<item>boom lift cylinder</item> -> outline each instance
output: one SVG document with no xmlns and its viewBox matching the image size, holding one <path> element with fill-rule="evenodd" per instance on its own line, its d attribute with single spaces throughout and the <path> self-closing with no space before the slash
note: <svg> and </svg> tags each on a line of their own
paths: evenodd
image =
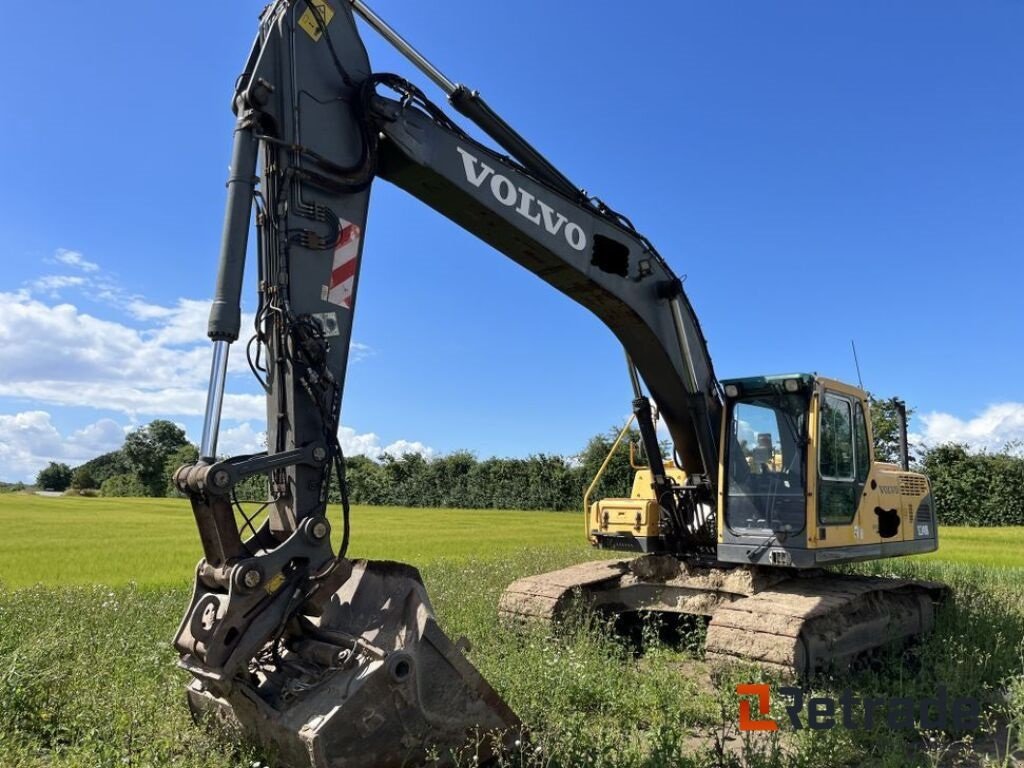
<svg viewBox="0 0 1024 768">
<path fill-rule="evenodd" d="M 209 386 L 200 447 L 200 457 L 210 463 L 215 459 L 229 354 L 229 344 L 237 340 L 240 329 L 240 304 L 248 237 L 255 186 L 258 144 L 247 119 L 239 119 L 234 133 L 232 159 L 227 187 L 227 199 L 217 281 L 208 324 L 208 335 L 214 343 Z"/>
<path fill-rule="evenodd" d="M 258 145 L 248 121 L 242 118 L 235 129 L 230 174 L 227 184 L 227 198 L 218 275 L 208 326 L 208 335 L 211 340 L 233 342 L 238 339 L 240 328 L 240 301 L 256 177 L 257 153 Z"/>
</svg>

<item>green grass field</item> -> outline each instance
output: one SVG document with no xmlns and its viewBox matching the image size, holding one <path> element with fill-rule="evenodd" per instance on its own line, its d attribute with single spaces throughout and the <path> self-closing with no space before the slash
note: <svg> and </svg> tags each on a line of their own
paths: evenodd
<svg viewBox="0 0 1024 768">
<path fill-rule="evenodd" d="M 1024 747 L 1024 569 L 1020 568 L 1024 529 L 943 529 L 938 554 L 868 565 L 861 569 L 942 580 L 952 587 L 955 598 L 941 610 L 934 633 L 904 651 L 890 651 L 853 674 L 816 679 L 812 691 L 835 696 L 847 685 L 859 695 L 929 697 L 940 683 L 958 695 L 972 695 L 984 702 L 985 726 L 976 733 L 836 729 L 741 736 L 736 730 L 735 682 L 749 682 L 753 671 L 712 672 L 701 659 L 702 628 L 698 623 L 671 644 L 646 631 L 642 651 L 588 620 L 554 633 L 544 629 L 515 632 L 497 622 L 495 606 L 502 589 L 515 578 L 599 556 L 584 544 L 581 516 L 561 513 L 354 508 L 351 555 L 407 561 L 420 567 L 442 626 L 453 637 L 464 634 L 474 642 L 470 658 L 530 727 L 534 740 L 528 760 L 519 755 L 506 764 L 548 766 L 852 766 L 1013 765 L 1006 752 Z M 181 693 L 188 676 L 175 668 L 170 640 L 185 608 L 200 543 L 185 501 L 30 497 L 5 494 L 0 501 L 0 767 L 182 766 L 251 766 L 261 756 L 191 723 Z"/>
<path fill-rule="evenodd" d="M 0 495 L 0 583 L 11 589 L 31 585 L 123 585 L 133 582 L 141 586 L 173 585 L 190 582 L 201 551 L 188 501 L 176 499 L 115 499 L 72 497 L 51 498 L 16 494 Z M 527 551 L 558 551 L 583 560 L 601 556 L 585 544 L 582 514 L 485 510 L 415 509 L 353 506 L 351 556 L 393 559 L 423 565 L 496 559 Z M 1008 528 L 942 528 L 939 551 L 916 559 L 925 561 L 1002 568 L 1024 568 L 1024 527 Z M 340 510 L 332 507 L 331 520 L 340 521 Z"/>
<path fill-rule="evenodd" d="M 0 496 L 0 583 L 12 588 L 30 585 L 122 585 L 133 582 L 141 586 L 173 585 L 191 582 L 201 549 L 189 502 L 177 499 L 116 499 L 73 497 L 44 497 L 8 494 Z M 350 556 L 399 560 L 422 565 L 438 562 L 459 563 L 475 558 L 493 558 L 532 549 L 591 552 L 585 544 L 582 517 L 563 513 L 409 509 L 353 506 Z M 330 515 L 337 544 L 341 509 L 332 507 Z"/>
</svg>

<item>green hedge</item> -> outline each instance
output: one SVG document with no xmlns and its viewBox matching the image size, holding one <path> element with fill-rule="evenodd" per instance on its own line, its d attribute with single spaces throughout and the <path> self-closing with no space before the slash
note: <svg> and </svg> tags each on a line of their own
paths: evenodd
<svg viewBox="0 0 1024 768">
<path fill-rule="evenodd" d="M 522 459 L 488 459 L 479 461 L 469 453 L 459 452 L 428 460 L 417 454 L 410 454 L 400 457 L 385 456 L 380 463 L 358 456 L 346 461 L 346 470 L 350 499 L 353 503 L 379 505 L 446 508 L 480 508 L 546 510 L 576 510 L 581 508 L 584 489 L 590 480 L 583 465 L 558 456 L 537 455 Z M 332 483 L 331 501 L 340 499 L 336 483 Z M 617 490 L 620 494 L 628 492 L 627 488 Z"/>
<path fill-rule="evenodd" d="M 568 458 L 560 456 L 540 454 L 521 459 L 491 458 L 480 460 L 466 450 L 428 459 L 414 453 L 399 457 L 385 456 L 378 462 L 360 455 L 345 460 L 350 501 L 357 504 L 445 508 L 511 509 L 576 511 L 582 509 L 583 495 L 611 448 L 617 429 L 590 439 L 580 456 Z M 629 460 L 629 440 L 639 438 L 635 431 L 619 445 L 593 497 L 629 496 L 633 474 Z M 333 478 L 329 498 L 336 503 L 341 497 Z"/>
<path fill-rule="evenodd" d="M 476 508 L 580 511 L 585 490 L 607 454 L 618 430 L 592 437 L 578 457 L 539 454 L 525 458 L 476 458 L 471 452 L 459 451 L 429 460 L 415 453 L 399 457 L 385 456 L 379 462 L 359 455 L 345 460 L 351 502 L 359 504 L 443 508 Z M 979 526 L 1024 525 L 1024 459 L 1017 444 L 997 453 L 972 452 L 964 445 L 946 444 L 924 452 L 917 466 L 931 479 L 938 518 L 941 524 Z M 153 492 L 127 465 L 120 452 L 112 452 L 84 464 L 76 474 L 101 483 L 102 496 L 141 496 Z M 593 498 L 629 495 L 633 474 L 629 461 L 628 441 L 639 438 L 635 431 L 621 444 Z M 187 444 L 171 454 L 163 467 L 167 482 L 163 495 L 179 495 L 169 482 L 170 475 L 181 464 L 196 460 L 196 447 Z M 267 498 L 266 478 L 259 476 L 244 481 L 236 491 L 241 500 L 261 501 Z M 333 478 L 329 497 L 336 503 L 341 495 Z M 875 446 L 882 456 L 896 451 L 892 446 Z M 876 424 L 883 417 L 873 414 Z"/>
<path fill-rule="evenodd" d="M 1008 451 L 997 453 L 972 453 L 966 446 L 959 444 L 948 444 L 926 451 L 920 467 L 931 480 L 938 521 L 945 525 L 994 526 L 1024 525 L 1024 457 L 1014 455 Z"/>
<path fill-rule="evenodd" d="M 579 459 L 540 455 L 522 459 L 476 459 L 472 454 L 461 452 L 428 460 L 420 456 L 386 457 L 380 462 L 357 456 L 346 461 L 351 502 L 363 504 L 426 507 L 450 507 L 566 510 L 581 510 L 583 493 L 609 450 L 613 434 L 593 438 Z M 1008 450 L 998 453 L 972 452 L 964 445 L 948 444 L 925 451 L 918 468 L 930 477 L 939 521 L 946 525 L 993 526 L 1024 525 L 1024 458 Z M 625 443 L 617 452 L 593 498 L 629 495 L 633 475 Z M 336 502 L 339 498 L 336 484 L 332 486 L 331 498 Z"/>
</svg>

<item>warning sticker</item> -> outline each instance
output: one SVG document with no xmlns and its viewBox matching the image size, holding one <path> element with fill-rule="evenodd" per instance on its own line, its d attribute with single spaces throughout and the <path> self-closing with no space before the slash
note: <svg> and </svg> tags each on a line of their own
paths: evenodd
<svg viewBox="0 0 1024 768">
<path fill-rule="evenodd" d="M 267 594 L 274 594 L 281 586 L 285 582 L 286 578 L 283 573 L 278 572 L 268 580 L 264 587 Z"/>
<path fill-rule="evenodd" d="M 322 36 L 323 31 L 331 21 L 335 13 L 326 0 L 310 0 L 311 7 L 307 7 L 305 11 L 300 17 L 299 26 L 317 43 Z"/>
<path fill-rule="evenodd" d="M 361 236 L 361 227 L 341 219 L 332 261 L 332 267 L 327 283 L 322 286 L 320 299 L 347 309 L 351 309 L 356 276 L 358 269 L 358 258 Z"/>
</svg>

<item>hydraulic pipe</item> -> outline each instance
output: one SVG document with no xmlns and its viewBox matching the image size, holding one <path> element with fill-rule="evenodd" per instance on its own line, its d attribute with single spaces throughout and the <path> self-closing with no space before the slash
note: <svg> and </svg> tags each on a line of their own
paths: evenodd
<svg viewBox="0 0 1024 768">
<path fill-rule="evenodd" d="M 638 372 L 627 350 L 625 353 L 628 371 L 633 392 L 633 398 L 636 399 L 643 396 Z"/>
<path fill-rule="evenodd" d="M 207 462 L 211 462 L 215 460 L 225 385 L 229 352 L 230 346 L 228 340 L 219 339 L 214 342 L 210 378 L 200 448 L 200 459 Z"/>
<path fill-rule="evenodd" d="M 236 341 L 240 328 L 240 302 L 255 183 L 258 143 L 247 119 L 239 119 L 234 135 L 232 159 L 227 186 L 227 198 L 219 265 L 215 294 L 209 317 L 208 336 L 213 340 Z"/>
<path fill-rule="evenodd" d="M 436 84 L 449 96 L 455 92 L 458 86 L 444 75 L 413 47 L 361 0 L 349 0 L 353 10 L 357 13 L 376 31 L 389 42 Z"/>
<path fill-rule="evenodd" d="M 230 343 L 238 339 L 241 319 L 240 301 L 254 190 L 258 143 L 248 121 L 243 118 L 237 123 L 234 134 L 232 158 L 227 185 L 227 197 L 217 280 L 208 323 L 208 335 L 214 342 L 211 370 L 200 449 L 200 458 L 209 462 L 215 459 L 226 379 Z"/>
<path fill-rule="evenodd" d="M 521 163 L 529 172 L 561 194 L 574 202 L 579 201 L 582 196 L 579 188 L 533 147 L 499 115 L 490 107 L 477 91 L 459 85 L 454 93 L 449 96 L 449 101 L 455 109 L 478 125 L 483 131 Z"/>
<path fill-rule="evenodd" d="M 531 145 L 487 104 L 477 91 L 455 83 L 443 74 L 361 0 L 349 0 L 352 7 L 367 23 L 445 92 L 454 108 L 472 121 L 535 176 L 569 199 L 575 201 L 582 197 L 579 188 L 573 183 Z"/>
</svg>

